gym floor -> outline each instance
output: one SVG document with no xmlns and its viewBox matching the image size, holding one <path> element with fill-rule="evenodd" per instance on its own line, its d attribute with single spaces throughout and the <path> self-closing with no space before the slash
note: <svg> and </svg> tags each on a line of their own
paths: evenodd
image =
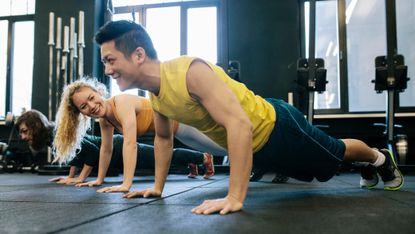
<svg viewBox="0 0 415 234">
<path fill-rule="evenodd" d="M 224 174 L 215 175 L 212 180 L 205 180 L 200 177 L 196 179 L 188 179 L 185 175 L 175 174 L 170 175 L 162 198 L 142 199 L 123 199 L 120 193 L 104 194 L 96 192 L 97 188 L 66 186 L 50 183 L 46 180 L 52 177 L 27 173 L 14 173 L 12 174 L 0 174 L 0 233 L 150 233 L 154 234 L 165 233 L 323 233 L 401 233 L 415 233 L 415 175 L 405 174 L 405 185 L 402 190 L 393 192 L 383 190 L 383 183 L 379 183 L 378 187 L 372 190 L 363 190 L 358 187 L 359 173 L 343 173 L 324 183 L 315 182 L 307 183 L 291 179 L 285 184 L 271 184 L 273 174 L 267 174 L 260 182 L 251 182 L 248 194 L 243 211 L 224 216 L 216 214 L 207 216 L 191 214 L 190 209 L 206 199 L 218 198 L 226 195 L 228 184 L 228 175 Z M 152 185 L 154 176 L 140 176 L 136 178 L 132 189 L 142 189 Z M 123 177 L 108 177 L 106 185 L 119 184 Z"/>
</svg>

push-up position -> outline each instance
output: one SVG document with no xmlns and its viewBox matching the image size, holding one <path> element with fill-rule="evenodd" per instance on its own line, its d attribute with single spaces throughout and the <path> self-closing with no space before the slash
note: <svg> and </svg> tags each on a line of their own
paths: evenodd
<svg viewBox="0 0 415 234">
<path fill-rule="evenodd" d="M 242 209 L 247 192 L 252 163 L 259 167 L 268 167 L 287 176 L 310 182 L 314 178 L 320 181 L 327 181 L 334 175 L 342 161 L 353 162 L 365 162 L 368 166 L 362 170 L 371 172 L 361 179 L 361 186 L 369 188 L 377 185 L 377 172 L 382 176 L 385 190 L 397 190 L 403 186 L 403 177 L 389 151 L 372 149 L 360 140 L 352 139 L 337 140 L 331 137 L 308 123 L 300 111 L 281 100 L 263 98 L 255 94 L 244 85 L 230 78 L 220 67 L 198 58 L 184 56 L 165 62 L 159 61 L 150 37 L 141 25 L 128 21 L 113 21 L 106 24 L 95 34 L 95 40 L 100 46 L 102 60 L 105 66 L 105 73 L 115 79 L 121 90 L 139 88 L 149 91 L 155 115 L 155 125 L 156 133 L 155 140 L 156 180 L 153 188 L 126 193 L 125 197 L 144 196 L 161 196 L 165 183 L 172 152 L 172 133 L 169 119 L 174 119 L 194 127 L 200 130 L 221 146 L 227 149 L 230 160 L 229 192 L 223 199 L 207 200 L 191 210 L 198 214 L 208 214 L 216 212 L 224 214 Z"/>
</svg>

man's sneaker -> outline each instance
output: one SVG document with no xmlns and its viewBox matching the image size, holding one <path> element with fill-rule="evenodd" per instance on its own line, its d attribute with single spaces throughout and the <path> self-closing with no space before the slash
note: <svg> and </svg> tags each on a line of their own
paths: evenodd
<svg viewBox="0 0 415 234">
<path fill-rule="evenodd" d="M 361 170 L 360 187 L 363 188 L 367 189 L 371 189 L 373 188 L 378 184 L 379 180 L 377 173 L 376 167 L 375 167 L 371 165 L 368 165 L 360 168 Z"/>
<path fill-rule="evenodd" d="M 204 155 L 206 159 L 203 164 L 204 165 L 205 173 L 203 177 L 204 179 L 208 179 L 213 176 L 215 172 L 213 156 L 212 155 L 208 153 L 204 153 Z"/>
<path fill-rule="evenodd" d="M 194 177 L 198 176 L 198 166 L 196 164 L 190 163 L 188 165 L 190 170 L 188 176 L 187 174 L 188 178 L 196 178 Z"/>
<path fill-rule="evenodd" d="M 393 155 L 390 151 L 386 149 L 383 149 L 379 151 L 385 155 L 385 160 L 384 164 L 378 167 L 377 166 L 377 171 L 381 177 L 384 182 L 384 189 L 387 190 L 398 190 L 402 187 L 404 183 L 404 179 L 402 174 L 398 168 Z"/>
</svg>

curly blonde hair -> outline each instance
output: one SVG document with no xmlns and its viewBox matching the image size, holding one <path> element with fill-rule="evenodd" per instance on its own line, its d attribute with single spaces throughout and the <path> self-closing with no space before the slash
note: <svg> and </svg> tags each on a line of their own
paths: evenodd
<svg viewBox="0 0 415 234">
<path fill-rule="evenodd" d="M 81 148 L 82 139 L 90 128 L 91 124 L 91 118 L 82 114 L 74 104 L 72 98 L 74 94 L 80 91 L 82 87 L 87 87 L 100 94 L 105 97 L 108 95 L 107 90 L 104 84 L 100 83 L 96 78 L 84 77 L 67 85 L 64 89 L 61 97 L 61 101 L 56 116 L 55 137 L 53 143 L 53 150 L 55 157 L 53 162 L 57 162 L 60 164 L 65 163 L 71 160 Z"/>
</svg>

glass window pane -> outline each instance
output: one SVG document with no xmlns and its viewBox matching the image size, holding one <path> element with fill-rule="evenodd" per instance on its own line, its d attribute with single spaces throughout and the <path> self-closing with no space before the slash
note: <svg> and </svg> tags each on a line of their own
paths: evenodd
<svg viewBox="0 0 415 234">
<path fill-rule="evenodd" d="M 11 0 L 8 0 L 3 2 L 0 8 L 0 16 L 10 16 L 11 14 Z"/>
<path fill-rule="evenodd" d="M 34 14 L 35 12 L 35 10 L 36 0 L 26 0 L 28 1 L 27 6 L 27 14 Z"/>
<path fill-rule="evenodd" d="M 30 6 L 31 8 L 33 4 L 32 2 L 30 5 L 28 1 L 29 0 L 13 0 L 11 4 L 11 15 L 24 15 L 28 14 L 29 10 L 29 4 Z M 34 9 L 30 9 L 33 10 L 34 12 Z"/>
<path fill-rule="evenodd" d="M 130 89 L 123 92 L 119 89 L 119 87 L 114 79 L 111 79 L 110 84 L 111 91 L 110 89 L 111 96 L 114 96 L 123 93 L 127 93 L 137 95 L 138 93 L 138 89 Z M 113 19 L 114 21 L 119 20 L 133 20 L 133 18 L 132 13 L 125 13 L 121 14 L 114 14 Z M 135 12 L 135 17 L 137 23 L 139 19 L 139 13 L 137 12 Z"/>
<path fill-rule="evenodd" d="M 320 58 L 324 59 L 325 67 L 327 70 L 327 77 L 328 83 L 326 86 L 326 91 L 320 94 L 316 93 L 315 97 L 314 108 L 317 109 L 336 109 L 340 108 L 340 94 L 338 45 L 337 12 L 337 1 L 318 1 L 316 4 L 316 17 L 315 54 L 316 58 Z M 308 58 L 309 43 L 308 45 L 309 37 L 309 2 L 305 3 L 306 40 L 306 54 Z"/>
<path fill-rule="evenodd" d="M 188 29 L 187 54 L 191 56 L 195 56 L 200 57 L 208 61 L 213 63 L 217 63 L 218 58 L 217 57 L 217 11 L 216 7 L 205 7 L 203 8 L 194 8 L 188 9 Z"/>
<path fill-rule="evenodd" d="M 35 6 L 36 0 L 1 0 L 0 15 L 1 16 L 22 15 L 30 14 L 34 14 L 35 12 Z"/>
<path fill-rule="evenodd" d="M 374 63 L 375 57 L 382 55 L 386 55 L 386 36 L 385 1 L 371 0 L 360 1 L 354 0 L 346 0 L 346 16 L 348 59 L 348 74 L 349 106 L 349 111 L 384 111 L 386 108 L 386 95 L 384 91 L 382 94 L 377 94 L 374 89 L 374 84 L 370 82 L 375 78 L 375 68 Z"/>
<path fill-rule="evenodd" d="M 34 21 L 26 21 L 24 22 L 16 22 L 13 26 L 14 31 L 13 38 L 13 45 L 12 64 L 11 71 L 12 77 L 11 77 L 13 86 L 12 91 L 12 112 L 19 116 L 23 108 L 30 109 L 31 107 L 32 88 L 33 70 L 34 39 Z"/>
<path fill-rule="evenodd" d="M 4 118 L 5 117 L 6 95 L 6 87 L 7 65 L 7 51 L 8 25 L 8 21 L 4 20 L 3 20 L 1 21 L 0 22 L 0 57 L 3 59 L 0 59 L 0 118 Z"/>
<path fill-rule="evenodd" d="M 405 63 L 408 67 L 408 75 L 411 79 L 408 83 L 408 88 L 404 92 L 400 94 L 400 105 L 406 107 L 410 106 L 415 107 L 415 44 L 412 42 L 415 37 L 415 0 L 400 0 L 396 2 L 397 29 L 397 35 L 398 53 L 404 55 L 405 59 Z"/>
<path fill-rule="evenodd" d="M 164 8 L 152 8 L 147 10 L 146 28 L 152 40 L 158 54 L 159 60 L 163 61 L 171 59 L 180 56 L 180 7 L 166 7 Z"/>
</svg>

